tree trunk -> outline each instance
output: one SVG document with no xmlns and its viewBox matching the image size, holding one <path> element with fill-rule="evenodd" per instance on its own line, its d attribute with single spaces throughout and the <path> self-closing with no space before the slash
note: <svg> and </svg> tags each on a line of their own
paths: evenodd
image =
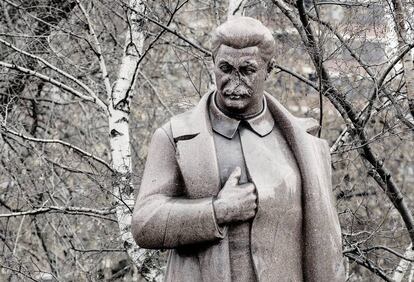
<svg viewBox="0 0 414 282">
<path fill-rule="evenodd" d="M 407 27 L 406 14 L 404 10 L 403 4 L 401 0 L 392 0 L 393 10 L 394 27 L 396 36 L 398 41 L 398 49 L 401 50 L 405 47 L 406 44 L 412 42 L 412 38 L 410 38 Z M 401 61 L 401 65 L 403 72 L 403 77 L 405 82 L 405 86 L 408 103 L 411 116 L 414 118 L 414 75 L 413 50 L 403 57 Z"/>
<path fill-rule="evenodd" d="M 138 68 L 139 60 L 142 54 L 144 41 L 144 32 L 143 34 L 144 19 L 132 10 L 144 13 L 144 1 L 140 0 L 130 0 L 129 6 L 131 11 L 128 17 L 130 25 L 126 33 L 124 53 L 119 71 L 117 80 L 113 86 L 110 99 L 109 109 L 109 126 L 110 142 L 112 158 L 112 164 L 114 172 L 113 179 L 113 192 L 116 199 L 116 214 L 124 246 L 133 261 L 139 269 L 142 267 L 149 251 L 139 248 L 134 241 L 131 231 L 131 221 L 134 202 L 134 193 L 131 179 L 132 167 L 129 130 L 130 108 Z M 152 281 L 156 279 L 158 273 L 155 269 L 153 272 L 145 273 L 145 278 Z"/>
</svg>

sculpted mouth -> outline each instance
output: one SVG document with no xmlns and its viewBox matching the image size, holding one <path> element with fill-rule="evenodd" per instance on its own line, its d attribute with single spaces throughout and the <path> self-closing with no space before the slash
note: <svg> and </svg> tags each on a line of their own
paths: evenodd
<svg viewBox="0 0 414 282">
<path fill-rule="evenodd" d="M 250 97 L 251 96 L 250 93 L 246 92 L 242 93 L 238 92 L 232 92 L 228 93 L 224 93 L 224 96 L 229 99 L 234 100 L 238 100 Z"/>
<path fill-rule="evenodd" d="M 232 100 L 238 100 L 244 97 L 245 96 L 247 95 L 242 95 L 233 94 L 226 96 Z"/>
</svg>

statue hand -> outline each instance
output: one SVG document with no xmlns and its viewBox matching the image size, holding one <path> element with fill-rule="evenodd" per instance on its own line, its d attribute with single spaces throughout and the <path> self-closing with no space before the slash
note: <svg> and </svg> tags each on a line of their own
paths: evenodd
<svg viewBox="0 0 414 282">
<path fill-rule="evenodd" d="M 223 224 L 236 221 L 245 221 L 254 217 L 256 213 L 257 203 L 257 197 L 254 184 L 252 183 L 239 184 L 239 180 L 241 175 L 241 171 L 240 167 L 236 167 L 234 171 L 230 175 L 224 186 L 219 193 L 213 203 L 216 219 L 218 224 Z"/>
</svg>

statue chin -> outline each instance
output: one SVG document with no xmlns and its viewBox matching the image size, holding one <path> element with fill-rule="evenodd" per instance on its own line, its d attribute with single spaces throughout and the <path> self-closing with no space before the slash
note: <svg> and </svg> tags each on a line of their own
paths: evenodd
<svg viewBox="0 0 414 282">
<path fill-rule="evenodd" d="M 249 104 L 250 103 L 249 98 L 251 97 L 243 96 L 226 96 L 218 94 L 219 96 L 216 97 L 216 103 L 219 108 L 226 114 L 231 116 L 232 115 L 237 114 L 235 115 L 241 114 L 248 110 Z"/>
<path fill-rule="evenodd" d="M 249 105 L 249 101 L 245 100 L 244 101 L 240 99 L 239 100 L 227 98 L 225 98 L 223 102 L 219 107 L 226 115 L 231 116 L 238 116 L 248 111 Z"/>
<path fill-rule="evenodd" d="M 242 99 L 244 98 L 236 99 L 232 99 L 226 98 L 224 102 L 225 102 L 224 105 L 228 111 L 233 112 L 233 111 L 239 113 L 245 111 L 248 106 L 248 101 L 244 100 Z"/>
</svg>

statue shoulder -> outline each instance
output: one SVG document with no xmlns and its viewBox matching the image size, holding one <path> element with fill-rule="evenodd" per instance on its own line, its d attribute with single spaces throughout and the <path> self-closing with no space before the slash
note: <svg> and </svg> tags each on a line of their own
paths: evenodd
<svg viewBox="0 0 414 282">
<path fill-rule="evenodd" d="M 188 139 L 188 135 L 189 136 L 195 135 L 192 132 L 192 119 L 194 107 L 182 113 L 172 116 L 169 121 L 168 121 L 159 128 L 158 127 L 157 131 L 163 131 L 167 135 L 171 142 L 175 145 L 178 140 L 184 139 Z"/>
<path fill-rule="evenodd" d="M 312 118 L 304 118 L 296 117 L 296 119 L 299 125 L 308 133 L 314 136 L 316 136 L 320 128 L 319 122 L 316 119 Z"/>
<path fill-rule="evenodd" d="M 302 129 L 306 132 L 312 135 L 316 136 L 320 127 L 319 123 L 314 119 L 312 118 L 306 118 L 296 117 L 274 97 L 270 94 L 266 92 L 265 91 L 265 95 L 267 102 L 268 106 L 273 114 L 278 112 L 296 124 Z"/>
<path fill-rule="evenodd" d="M 175 141 L 180 140 L 186 140 L 191 139 L 199 134 L 200 132 L 204 128 L 206 120 L 208 117 L 208 103 L 211 91 L 203 96 L 199 102 L 195 106 L 188 110 L 180 114 L 173 116 L 170 121 L 171 123 L 172 134 Z"/>
<path fill-rule="evenodd" d="M 173 116 L 165 123 L 160 127 L 159 126 L 158 130 L 164 130 L 167 135 L 170 139 L 174 139 L 177 135 L 179 135 L 180 128 L 185 127 L 191 117 L 192 109 L 191 109 L 181 113 Z"/>
</svg>

